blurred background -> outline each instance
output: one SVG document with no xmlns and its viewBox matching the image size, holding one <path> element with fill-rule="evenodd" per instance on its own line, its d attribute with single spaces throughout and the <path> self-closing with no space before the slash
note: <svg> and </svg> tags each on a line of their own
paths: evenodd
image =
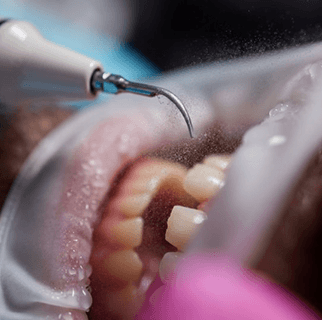
<svg viewBox="0 0 322 320">
<path fill-rule="evenodd" d="M 266 51 L 304 44 L 320 40 L 322 36 L 322 3 L 317 0 L 161 0 L 93 0 L 89 1 L 69 0 L 0 0 L 0 16 L 27 20 L 35 24 L 45 36 L 59 43 L 100 59 L 108 66 L 116 66 L 116 73 L 122 73 L 126 76 L 140 78 L 156 75 L 161 71 L 166 71 L 207 61 L 213 61 L 266 52 Z"/>
<path fill-rule="evenodd" d="M 133 44 L 156 64 L 165 70 L 198 63 L 205 61 L 211 61 L 236 57 L 247 54 L 261 53 L 270 50 L 282 48 L 320 40 L 322 33 L 321 25 L 322 21 L 322 2 L 317 0 L 185 0 L 165 0 L 161 1 L 137 0 L 132 38 Z"/>
</svg>

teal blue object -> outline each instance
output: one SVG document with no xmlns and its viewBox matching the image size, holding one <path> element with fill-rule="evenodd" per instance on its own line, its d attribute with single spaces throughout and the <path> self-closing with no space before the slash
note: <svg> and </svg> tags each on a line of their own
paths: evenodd
<svg viewBox="0 0 322 320">
<path fill-rule="evenodd" d="M 160 70 L 141 54 L 127 43 L 121 43 L 118 39 L 94 32 L 81 25 L 72 23 L 51 14 L 43 10 L 38 10 L 36 7 L 21 1 L 0 0 L 1 18 L 9 18 L 19 20 L 28 21 L 34 25 L 46 39 L 90 57 L 101 62 L 106 72 L 119 74 L 129 80 L 145 80 L 152 77 L 153 78 L 158 76 Z M 83 108 L 94 103 L 92 101 L 75 102 L 76 107 Z M 111 96 L 102 94 L 95 102 L 96 103 L 107 99 Z"/>
</svg>

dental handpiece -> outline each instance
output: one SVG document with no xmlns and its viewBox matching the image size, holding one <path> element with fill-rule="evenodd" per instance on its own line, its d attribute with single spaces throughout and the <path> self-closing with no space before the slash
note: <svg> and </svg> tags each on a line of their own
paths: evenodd
<svg viewBox="0 0 322 320">
<path fill-rule="evenodd" d="M 188 128 L 190 137 L 193 137 L 193 126 L 188 112 L 183 104 L 172 92 L 160 87 L 129 81 L 118 75 L 104 72 L 101 64 L 97 61 L 46 40 L 33 25 L 27 22 L 11 20 L 0 20 L 0 105 L 16 105 L 35 100 L 49 101 L 54 100 L 74 100 L 93 99 L 101 92 L 116 94 L 126 92 L 151 97 L 163 95 L 173 102 L 183 116 Z"/>
</svg>

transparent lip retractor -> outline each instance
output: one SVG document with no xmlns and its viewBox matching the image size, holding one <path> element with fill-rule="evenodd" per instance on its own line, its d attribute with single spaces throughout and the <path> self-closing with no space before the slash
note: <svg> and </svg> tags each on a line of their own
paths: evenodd
<svg viewBox="0 0 322 320">
<path fill-rule="evenodd" d="M 134 82 L 129 81 L 122 77 L 122 76 L 104 72 L 98 70 L 93 74 L 91 86 L 93 91 L 100 91 L 108 93 L 116 94 L 124 92 L 127 92 L 144 96 L 153 97 L 160 95 L 167 97 L 170 101 L 174 103 L 184 118 L 187 125 L 190 136 L 192 138 L 194 137 L 193 128 L 192 122 L 188 112 L 183 104 L 178 97 L 168 90 L 160 87 Z"/>
</svg>

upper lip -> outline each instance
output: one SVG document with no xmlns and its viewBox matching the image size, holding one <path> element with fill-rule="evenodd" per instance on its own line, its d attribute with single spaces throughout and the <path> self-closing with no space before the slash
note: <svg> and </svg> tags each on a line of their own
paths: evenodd
<svg viewBox="0 0 322 320">
<path fill-rule="evenodd" d="M 270 212 L 262 210 L 264 203 L 272 197 L 276 181 L 283 181 L 282 188 L 286 192 L 294 182 L 294 176 L 299 175 L 297 171 L 307 159 L 308 155 L 312 154 L 321 136 L 316 136 L 316 133 L 321 133 L 318 121 L 312 121 L 317 127 L 311 128 L 312 120 L 322 119 L 321 109 L 318 104 L 313 102 L 311 109 L 301 117 L 301 128 L 307 128 L 303 136 L 299 128 L 294 127 L 292 131 L 293 137 L 286 152 L 281 154 L 285 168 L 294 159 L 294 155 L 304 155 L 291 170 L 283 174 L 281 168 L 275 166 L 281 164 L 272 158 L 263 162 L 257 167 L 251 162 L 246 162 L 247 152 L 257 152 L 254 159 L 263 160 L 267 154 L 265 149 L 255 144 L 251 147 L 247 145 L 240 149 L 232 166 L 225 186 L 210 211 L 215 214 L 208 219 L 215 219 L 214 223 L 205 223 L 206 232 L 197 237 L 191 248 L 220 247 L 237 256 L 242 260 L 247 260 L 254 251 L 254 243 L 263 238 L 261 231 L 266 228 L 267 224 L 273 222 L 272 218 L 285 197 L 285 193 L 280 193 L 279 198 L 274 198 L 275 206 L 270 207 Z M 276 84 L 267 82 L 268 88 L 263 88 L 263 96 L 257 95 L 256 101 L 265 101 L 264 106 L 257 119 L 267 112 L 267 108 L 272 101 L 272 97 L 264 94 L 272 87 L 278 89 Z M 257 201 L 244 201 L 258 189 L 258 183 L 270 181 L 271 190 L 265 189 L 265 197 L 256 199 Z M 257 79 L 261 78 L 263 83 L 273 78 L 269 72 L 269 66 L 266 71 L 257 76 Z M 248 97 L 252 106 L 256 95 L 245 86 L 246 92 L 244 106 Z M 233 92 L 234 86 L 243 76 L 239 74 L 236 81 L 234 78 L 227 88 Z M 117 97 L 113 103 L 117 106 L 128 100 L 124 97 Z M 295 65 L 290 74 L 295 74 L 305 63 Z M 319 52 L 317 49 L 311 51 L 311 57 L 316 58 Z M 207 226 L 216 226 L 217 233 L 207 230 Z M 256 80 L 256 75 L 248 77 L 250 84 Z M 272 171 L 277 170 L 281 175 L 271 176 Z M 172 140 L 170 136 L 165 133 L 162 138 Z M 193 109 L 192 116 L 198 117 L 198 113 Z M 258 212 L 265 214 L 258 220 Z M 213 101 L 217 101 L 214 88 Z M 271 171 L 267 171 L 267 165 L 272 166 Z M 218 82 L 222 83 L 227 81 L 227 77 Z M 209 98 L 210 93 L 207 91 L 205 99 Z M 156 135 L 155 139 L 161 139 L 161 135 Z M 310 145 L 306 144 L 307 139 L 311 141 Z M 156 141 L 152 141 L 150 145 L 154 145 Z M 215 234 L 215 237 L 210 237 L 210 234 Z M 148 131 L 144 136 L 149 137 Z M 151 101 L 144 101 L 146 105 Z M 320 99 L 317 93 L 316 99 Z M 186 129 L 182 127 L 184 134 Z M 139 103 L 144 100 L 138 99 Z M 137 152 L 142 150 L 137 148 Z M 225 229 L 225 233 L 220 231 Z M 198 80 L 195 85 L 198 86 Z M 247 182 L 247 188 L 244 187 Z"/>
</svg>

